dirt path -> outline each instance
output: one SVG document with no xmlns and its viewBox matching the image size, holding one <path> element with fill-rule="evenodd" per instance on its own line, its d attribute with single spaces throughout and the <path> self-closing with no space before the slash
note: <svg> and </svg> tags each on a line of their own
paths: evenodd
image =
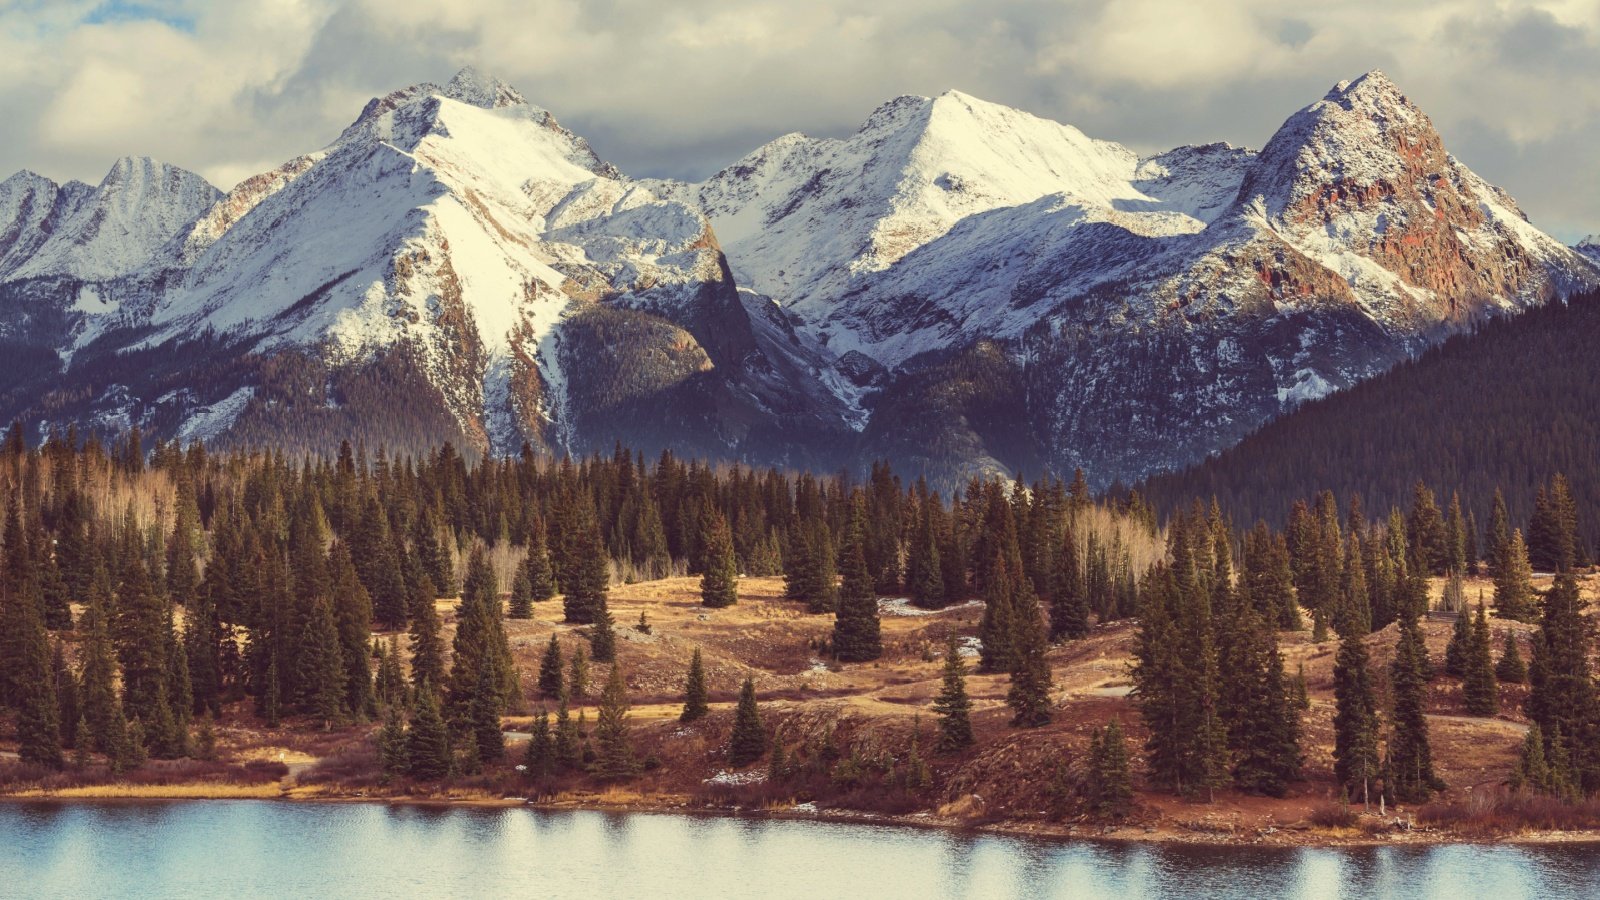
<svg viewBox="0 0 1600 900">
<path fill-rule="evenodd" d="M 1429 713 L 1426 717 L 1432 721 L 1477 726 L 1497 726 L 1506 731 L 1513 732 L 1519 735 L 1524 735 L 1531 729 L 1529 724 L 1511 721 L 1494 717 L 1475 717 L 1459 715 L 1435 714 Z"/>
</svg>

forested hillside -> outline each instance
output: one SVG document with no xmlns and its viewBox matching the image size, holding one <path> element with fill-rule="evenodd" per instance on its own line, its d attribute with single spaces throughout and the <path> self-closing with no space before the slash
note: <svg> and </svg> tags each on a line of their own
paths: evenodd
<svg viewBox="0 0 1600 900">
<path fill-rule="evenodd" d="M 1181 473 L 1152 478 L 1144 491 L 1158 507 L 1170 508 L 1195 496 L 1214 497 L 1239 521 L 1265 517 L 1280 524 L 1293 501 L 1329 487 L 1341 497 L 1359 495 L 1370 511 L 1406 504 L 1419 477 L 1442 492 L 1459 489 L 1462 507 L 1480 523 L 1487 521 L 1497 488 L 1502 491 L 1512 519 L 1525 520 L 1533 514 L 1539 488 L 1555 473 L 1564 473 L 1580 508 L 1600 507 L 1600 295 L 1586 294 L 1511 318 L 1487 322 L 1470 335 L 1454 338 L 1386 374 L 1305 406 L 1265 427 L 1235 447 Z M 1600 534 L 1593 520 L 1581 525 L 1580 542 L 1590 555 Z"/>
<path fill-rule="evenodd" d="M 236 796 L 553 798 L 626 789 L 664 804 L 757 808 L 804 803 L 848 810 L 933 811 L 963 819 L 1173 824 L 1172 800 L 1250 803 L 1262 834 L 1337 799 L 1445 804 L 1418 815 L 1446 816 L 1469 786 L 1507 803 L 1557 802 L 1600 791 L 1599 720 L 1583 609 L 1594 578 L 1581 572 L 1576 533 L 1589 514 L 1555 475 L 1526 523 L 1496 504 L 1483 531 L 1419 483 L 1403 508 L 1375 515 L 1326 491 L 1292 504 L 1287 529 L 1236 528 L 1215 504 L 1187 503 L 1163 525 L 1141 497 L 1097 506 L 1083 478 L 1027 484 L 976 480 L 948 501 L 878 464 L 864 482 L 640 457 L 623 449 L 579 461 L 534 456 L 468 463 L 448 444 L 416 458 L 345 448 L 334 460 L 229 452 L 123 436 L 110 446 L 63 433 L 32 449 L 15 427 L 0 447 L 0 760 L 0 795 L 168 788 Z M 307 772 L 261 767 L 293 750 Z M 1535 561 L 1557 573 L 1545 590 L 1534 580 Z"/>
</svg>

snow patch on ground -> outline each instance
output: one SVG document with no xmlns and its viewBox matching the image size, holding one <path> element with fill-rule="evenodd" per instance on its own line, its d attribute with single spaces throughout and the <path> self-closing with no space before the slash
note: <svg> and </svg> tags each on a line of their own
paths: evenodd
<svg viewBox="0 0 1600 900">
<path fill-rule="evenodd" d="M 972 600 L 961 604 L 935 609 L 925 609 L 915 606 L 909 598 L 879 598 L 878 605 L 880 615 L 907 617 L 920 617 L 940 615 L 955 611 L 983 607 L 982 601 Z"/>
<path fill-rule="evenodd" d="M 966 658 L 976 658 L 981 656 L 982 648 L 982 639 L 976 636 L 966 636 L 959 640 L 957 649 L 959 656 Z"/>
<path fill-rule="evenodd" d="M 223 399 L 194 411 L 178 430 L 178 437 L 184 441 L 203 440 L 209 439 L 222 432 L 234 422 L 254 394 L 254 388 L 246 386 L 239 389 Z"/>
<path fill-rule="evenodd" d="M 1293 384 L 1287 387 L 1280 387 L 1277 392 L 1279 403 L 1288 406 L 1293 406 L 1326 396 L 1337 389 L 1315 371 L 1308 368 L 1303 368 L 1295 372 Z"/>
<path fill-rule="evenodd" d="M 767 779 L 767 773 L 757 770 L 738 772 L 723 770 L 704 780 L 703 784 L 725 786 L 740 786 L 764 783 Z"/>
</svg>

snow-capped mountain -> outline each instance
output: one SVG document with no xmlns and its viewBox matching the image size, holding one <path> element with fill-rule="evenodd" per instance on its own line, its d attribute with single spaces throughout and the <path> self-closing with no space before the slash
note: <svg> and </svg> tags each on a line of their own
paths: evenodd
<svg viewBox="0 0 1600 900">
<path fill-rule="evenodd" d="M 1292 115 L 1259 154 L 1222 145 L 1185 147 L 1147 159 L 1066 128 L 956 95 L 888 103 L 844 142 L 784 137 L 703 183 L 667 192 L 699 199 L 724 241 L 734 271 L 798 316 L 834 353 L 865 358 L 885 371 L 883 385 L 921 371 L 951 373 L 951 357 L 988 338 L 1008 348 L 999 356 L 980 354 L 991 381 L 1006 372 L 1011 412 L 988 433 L 958 423 L 973 412 L 940 400 L 934 409 L 899 410 L 908 391 L 885 388 L 866 434 L 873 449 L 939 469 L 952 465 L 937 436 L 963 456 L 1008 457 L 1061 471 L 1082 465 L 1099 484 L 1184 464 L 1230 444 L 1283 410 L 1382 370 L 1444 333 L 1488 312 L 1513 311 L 1600 281 L 1595 266 L 1531 226 L 1511 199 L 1450 157 L 1428 119 L 1380 72 L 1336 86 L 1325 98 Z M 905 427 L 931 421 L 921 431 L 908 441 Z"/>
<path fill-rule="evenodd" d="M 121 160 L 99 187 L 55 183 L 24 171 L 0 184 L 0 343 L 30 363 L 0 377 L 0 413 L 43 425 L 139 423 L 162 434 L 325 448 L 350 435 L 395 447 L 454 438 L 484 452 L 608 450 L 612 441 L 755 462 L 831 466 L 883 456 L 946 485 L 966 473 L 1085 469 L 1099 485 L 1182 464 L 1228 445 L 1294 404 L 1370 376 L 1483 313 L 1512 311 L 1600 282 L 1596 264 L 1531 227 L 1511 199 L 1448 156 L 1430 122 L 1379 72 L 1342 85 L 1290 118 L 1260 153 L 1222 145 L 1183 147 L 1150 158 L 1053 122 L 957 93 L 889 101 L 842 141 L 785 135 L 699 184 L 629 179 L 511 86 L 466 69 L 447 84 L 419 84 L 373 100 L 332 143 L 219 193 L 194 174 L 147 160 Z"/>
<path fill-rule="evenodd" d="M 1574 251 L 1597 263 L 1600 263 L 1600 234 L 1590 234 L 1573 246 Z"/>
</svg>

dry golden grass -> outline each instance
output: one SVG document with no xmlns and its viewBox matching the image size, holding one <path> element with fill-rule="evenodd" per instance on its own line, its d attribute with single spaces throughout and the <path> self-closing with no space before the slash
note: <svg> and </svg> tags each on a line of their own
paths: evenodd
<svg viewBox="0 0 1600 900">
<path fill-rule="evenodd" d="M 36 789 L 20 792 L 15 797 L 45 797 L 65 799 L 274 799 L 285 795 L 278 783 L 253 784 L 203 783 L 189 784 L 111 784 L 79 786 L 50 791 Z"/>
</svg>

